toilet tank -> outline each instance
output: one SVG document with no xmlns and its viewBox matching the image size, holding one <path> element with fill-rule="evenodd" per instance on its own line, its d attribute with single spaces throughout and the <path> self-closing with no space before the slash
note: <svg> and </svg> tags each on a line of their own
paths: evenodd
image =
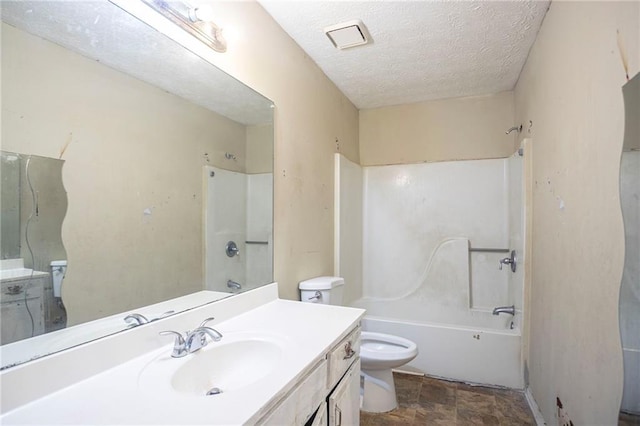
<svg viewBox="0 0 640 426">
<path fill-rule="evenodd" d="M 50 267 L 52 279 L 53 287 L 53 291 L 54 297 L 61 298 L 61 288 L 66 271 L 67 265 L 67 260 L 55 260 L 50 262 Z"/>
<path fill-rule="evenodd" d="M 303 281 L 299 283 L 300 295 L 300 300 L 304 302 L 317 303 L 333 305 L 342 305 L 344 283 L 344 279 L 340 277 L 322 276 Z"/>
</svg>

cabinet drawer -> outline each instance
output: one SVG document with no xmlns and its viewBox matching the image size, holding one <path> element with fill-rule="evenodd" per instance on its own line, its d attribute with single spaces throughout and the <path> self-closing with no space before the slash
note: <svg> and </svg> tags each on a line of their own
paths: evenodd
<svg viewBox="0 0 640 426">
<path fill-rule="evenodd" d="M 257 423 L 260 424 L 279 426 L 286 425 L 304 425 L 308 418 L 312 415 L 314 411 L 324 400 L 326 396 L 326 388 L 327 362 L 322 360 L 313 371 L 303 378 L 299 384 L 291 390 L 283 400 L 269 413 L 264 418 Z"/>
<path fill-rule="evenodd" d="M 329 352 L 327 356 L 329 369 L 327 386 L 331 390 L 355 360 L 359 357 L 360 351 L 360 341 L 361 327 L 358 326 Z"/>
<path fill-rule="evenodd" d="M 29 282 L 26 280 L 16 280 L 2 283 L 0 297 L 0 303 L 23 302 L 25 298 L 25 290 L 27 299 L 36 299 L 42 297 L 43 290 L 40 282 L 35 280 Z"/>
</svg>

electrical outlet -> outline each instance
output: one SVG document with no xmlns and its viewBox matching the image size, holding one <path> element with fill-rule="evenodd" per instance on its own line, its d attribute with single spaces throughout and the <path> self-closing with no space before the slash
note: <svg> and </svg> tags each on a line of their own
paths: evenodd
<svg viewBox="0 0 640 426">
<path fill-rule="evenodd" d="M 572 421 L 570 420 L 569 416 L 560 399 L 557 396 L 556 400 L 557 408 L 557 413 L 558 421 L 559 425 L 564 426 L 574 426 Z"/>
</svg>

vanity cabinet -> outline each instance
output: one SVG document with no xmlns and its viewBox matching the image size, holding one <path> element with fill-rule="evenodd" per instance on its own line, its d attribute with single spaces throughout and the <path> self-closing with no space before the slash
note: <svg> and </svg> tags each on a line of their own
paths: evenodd
<svg viewBox="0 0 640 426">
<path fill-rule="evenodd" d="M 360 394 L 360 337 L 361 329 L 358 325 L 347 336 L 334 346 L 298 382 L 257 424 L 268 425 L 346 426 L 357 426 L 359 422 Z"/>
<path fill-rule="evenodd" d="M 330 395 L 328 399 L 328 416 L 329 420 L 328 424 L 332 426 L 355 425 L 359 425 L 360 389 L 360 359 L 358 358 L 349 369 L 334 391 Z"/>
<path fill-rule="evenodd" d="M 0 334 L 1 344 L 5 344 L 42 334 L 44 330 L 43 285 L 47 277 L 39 277 L 29 280 L 25 279 L 7 280 L 3 280 L 1 284 L 0 297 L 0 316 L 1 330 Z M 33 320 L 33 331 L 32 328 L 32 318 Z"/>
</svg>

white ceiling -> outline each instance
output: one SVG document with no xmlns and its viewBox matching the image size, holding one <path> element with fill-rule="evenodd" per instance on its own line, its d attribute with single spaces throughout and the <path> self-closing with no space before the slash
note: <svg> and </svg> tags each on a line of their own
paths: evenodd
<svg viewBox="0 0 640 426">
<path fill-rule="evenodd" d="M 262 6 L 307 53 L 348 98 L 360 109 L 370 108 L 446 98 L 489 94 L 513 89 L 548 8 L 550 1 L 357 1 L 305 1 L 259 0 Z M 323 31 L 323 27 L 360 18 L 372 36 L 373 44 L 342 50 L 335 49 Z"/>
<path fill-rule="evenodd" d="M 230 76 L 162 34 L 145 24 L 107 0 L 77 1 L 14 1 L 0 0 L 0 9 L 3 21 L 11 25 L 60 45 L 169 92 L 240 123 L 249 125 L 270 123 L 272 119 L 271 102 Z"/>
</svg>

